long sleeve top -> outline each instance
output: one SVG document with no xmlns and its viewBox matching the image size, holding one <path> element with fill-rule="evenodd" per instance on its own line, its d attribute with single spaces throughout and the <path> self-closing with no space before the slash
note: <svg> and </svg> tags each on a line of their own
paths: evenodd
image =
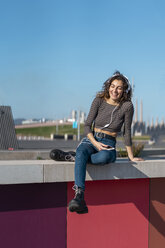
<svg viewBox="0 0 165 248">
<path fill-rule="evenodd" d="M 101 129 L 111 132 L 120 132 L 123 125 L 124 123 L 124 129 L 123 134 L 124 138 L 124 142 L 126 146 L 130 146 L 132 145 L 131 132 L 131 126 L 133 117 L 134 109 L 133 105 L 131 101 L 127 101 L 125 102 L 120 106 L 112 105 L 106 102 L 103 98 L 97 97 L 96 96 L 91 105 L 91 107 L 89 113 L 86 120 L 84 130 L 86 136 L 88 133 L 92 133 L 92 123 L 93 125 L 93 122 L 95 127 Z M 109 127 L 104 127 L 105 125 L 110 123 Z"/>
</svg>

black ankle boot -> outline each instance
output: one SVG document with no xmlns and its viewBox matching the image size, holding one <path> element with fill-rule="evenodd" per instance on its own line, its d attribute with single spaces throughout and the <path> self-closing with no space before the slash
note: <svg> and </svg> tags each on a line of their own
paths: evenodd
<svg viewBox="0 0 165 248">
<path fill-rule="evenodd" d="M 70 153 L 74 158 L 76 156 L 76 152 L 72 151 L 68 151 L 68 153 Z"/>
<path fill-rule="evenodd" d="M 75 188 L 74 186 L 75 191 L 75 195 L 74 199 L 72 199 L 69 203 L 69 211 L 72 212 L 76 212 L 80 214 L 87 213 L 88 213 L 88 209 L 86 205 L 86 203 L 84 199 L 84 190 L 81 188 L 76 186 Z"/>
<path fill-rule="evenodd" d="M 75 153 L 73 152 L 65 152 L 61 150 L 57 149 L 53 149 L 52 151 L 51 149 L 50 155 L 49 153 L 50 158 L 56 161 L 65 161 L 74 162 L 75 160 Z"/>
</svg>

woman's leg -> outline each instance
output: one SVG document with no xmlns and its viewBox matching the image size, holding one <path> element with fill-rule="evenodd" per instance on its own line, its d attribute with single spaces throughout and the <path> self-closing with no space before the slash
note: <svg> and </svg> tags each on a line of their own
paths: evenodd
<svg viewBox="0 0 165 248">
<path fill-rule="evenodd" d="M 83 213 L 87 213 L 88 211 L 88 207 L 87 209 L 86 203 L 84 199 L 85 182 L 86 172 L 86 165 L 91 155 L 91 154 L 96 152 L 96 150 L 91 144 L 88 139 L 85 138 L 81 144 L 78 147 L 76 151 L 75 171 L 75 187 L 74 185 L 75 193 L 75 197 L 69 203 L 69 210 L 72 212 Z"/>
<path fill-rule="evenodd" d="M 75 185 L 76 185 L 84 190 L 85 190 L 85 185 L 86 171 L 86 167 L 87 163 L 90 159 L 92 153 L 93 154 L 97 152 L 97 151 L 89 142 L 85 143 L 86 142 L 82 142 L 78 147 L 76 151 L 75 169 Z"/>
<path fill-rule="evenodd" d="M 85 200 L 84 199 L 85 181 L 86 173 L 86 166 L 88 161 L 89 161 L 95 164 L 103 164 L 111 162 L 114 162 L 116 158 L 116 152 L 115 150 L 111 151 L 107 151 L 103 150 L 99 152 L 96 149 L 87 138 L 84 138 L 80 145 L 78 147 L 76 151 L 75 172 L 75 195 L 74 199 L 71 200 L 69 204 L 69 210 L 72 212 L 83 213 L 87 213 L 88 211 Z M 116 145 L 114 144 L 109 144 L 110 142 L 108 141 L 109 146 L 110 145 Z"/>
</svg>

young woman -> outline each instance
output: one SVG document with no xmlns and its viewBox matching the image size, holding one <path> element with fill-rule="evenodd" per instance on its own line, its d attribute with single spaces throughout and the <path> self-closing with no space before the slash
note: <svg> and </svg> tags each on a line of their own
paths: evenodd
<svg viewBox="0 0 165 248">
<path fill-rule="evenodd" d="M 129 159 L 132 161 L 139 161 L 143 159 L 137 158 L 133 156 L 132 148 L 131 131 L 131 127 L 134 109 L 131 100 L 132 90 L 128 78 L 122 74 L 117 70 L 103 85 L 102 91 L 98 93 L 92 103 L 87 119 L 85 123 L 85 133 L 86 137 L 83 138 L 76 151 L 75 164 L 75 186 L 74 184 L 75 195 L 74 199 L 71 200 L 69 204 L 69 209 L 71 212 L 84 213 L 89 212 L 84 199 L 85 184 L 86 170 L 86 166 L 88 162 L 94 164 L 105 164 L 115 162 L 116 158 L 116 137 L 118 132 L 120 132 L 124 123 L 124 140 L 128 155 Z M 69 156 L 69 160 L 73 160 L 73 154 L 61 152 L 58 150 L 56 150 L 56 158 L 61 156 L 65 157 Z"/>
</svg>

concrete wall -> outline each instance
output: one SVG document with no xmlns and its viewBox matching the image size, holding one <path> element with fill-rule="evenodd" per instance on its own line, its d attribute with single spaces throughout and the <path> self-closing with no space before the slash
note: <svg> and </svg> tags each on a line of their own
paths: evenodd
<svg viewBox="0 0 165 248">
<path fill-rule="evenodd" d="M 163 178 L 158 178 L 154 179 L 150 179 L 150 210 L 149 229 L 149 248 L 156 248 L 154 247 L 164 248 L 165 246 L 165 196 L 164 192 L 165 186 L 165 179 Z"/>
<path fill-rule="evenodd" d="M 66 201 L 67 197 L 66 192 L 66 183 L 56 183 L 54 184 L 46 184 L 2 185 L 0 187 L 0 199 L 1 197 L 0 206 L 0 247 L 5 248 L 56 248 L 54 247 L 62 248 L 66 247 Z"/>
<path fill-rule="evenodd" d="M 87 190 L 86 199 L 89 209 L 89 213 L 85 215 L 72 214 L 68 210 L 67 215 L 67 240 L 68 248 L 89 248 L 93 247 L 98 248 L 102 247 L 125 248 L 123 247 L 132 248 L 148 248 L 148 229 L 149 207 L 149 179 L 142 179 L 138 180 L 134 179 L 135 180 L 119 180 L 87 182 Z M 70 184 L 68 184 L 68 200 L 70 200 L 72 194 Z"/>
<path fill-rule="evenodd" d="M 164 192 L 165 184 L 165 176 L 161 178 L 156 177 L 152 178 L 152 172 L 150 172 L 151 177 L 142 177 L 147 170 L 143 164 L 137 163 L 135 169 L 141 170 L 142 174 L 137 174 L 139 178 L 135 178 L 135 171 L 133 174 L 131 166 L 135 166 L 128 163 L 131 167 L 126 167 L 126 162 L 123 168 L 128 170 L 124 173 L 129 175 L 129 178 L 111 179 L 113 173 L 117 174 L 117 170 L 121 169 L 122 163 L 116 163 L 116 173 L 112 164 L 101 168 L 107 170 L 112 166 L 113 170 L 109 171 L 110 175 L 107 175 L 107 179 L 92 179 L 86 182 L 86 192 L 85 197 L 89 209 L 89 213 L 80 215 L 76 213 L 70 213 L 67 208 L 67 204 L 73 198 L 73 182 L 69 181 L 53 182 L 42 182 L 34 183 L 37 170 L 32 182 L 27 184 L 20 181 L 27 179 L 24 174 L 21 180 L 20 166 L 15 167 L 19 176 L 8 184 L 4 184 L 2 180 L 2 176 L 8 176 L 1 169 L 0 188 L 0 247 L 5 248 L 30 248 L 78 248 L 104 247 L 123 248 L 153 248 L 157 247 L 161 248 L 165 248 L 165 196 Z M 62 166 L 60 174 L 60 165 L 49 161 L 49 167 L 55 165 L 59 170 L 56 179 L 63 173 L 64 167 Z M 89 164 L 88 170 L 91 169 L 92 177 L 97 176 L 97 167 L 100 174 L 100 167 L 94 166 L 92 171 Z M 72 171 L 73 164 L 64 164 Z M 162 172 L 163 170 L 163 160 L 162 164 L 158 164 Z M 29 163 L 22 165 L 22 170 L 27 167 Z M 151 165 L 151 170 L 159 167 Z M 68 172 L 65 175 L 61 176 L 61 180 L 66 177 Z M 0 169 L 6 165 L 0 164 Z M 9 164 L 7 170 L 11 172 Z M 57 174 L 55 168 L 52 172 Z M 118 177 L 122 175 L 118 171 Z M 150 166 L 146 162 L 146 167 Z M 50 176 L 50 181 L 54 179 Z M 130 178 L 132 174 L 134 178 Z M 14 179 L 10 176 L 10 180 Z M 156 175 L 156 170 L 153 175 Z M 34 168 L 35 164 L 33 160 Z"/>
</svg>

